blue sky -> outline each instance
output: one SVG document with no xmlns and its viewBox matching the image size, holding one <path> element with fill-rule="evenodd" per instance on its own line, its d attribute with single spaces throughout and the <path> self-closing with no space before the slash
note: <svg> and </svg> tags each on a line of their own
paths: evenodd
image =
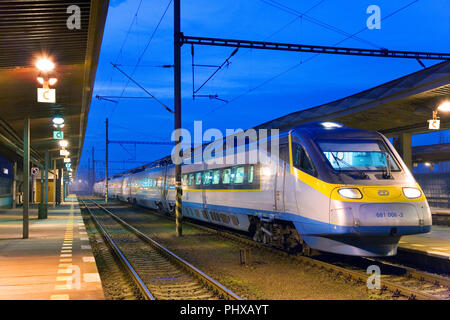
<svg viewBox="0 0 450 320">
<path fill-rule="evenodd" d="M 231 103 L 204 98 L 192 100 L 192 80 L 190 47 L 185 45 L 182 49 L 182 126 L 191 130 L 194 120 L 203 120 L 203 128 L 248 128 L 286 114 L 338 99 L 419 70 L 421 66 L 414 60 L 325 55 L 318 56 L 310 60 L 311 54 L 241 49 L 231 60 L 231 64 L 219 72 L 198 94 L 215 94 Z M 302 18 L 268 4 L 270 0 L 225 0 L 219 1 L 194 0 L 182 2 L 182 31 L 187 35 L 288 42 L 323 45 L 334 45 L 347 37 L 341 32 L 337 32 L 311 22 L 317 20 L 351 34 L 366 28 L 367 6 L 375 4 L 381 8 L 381 30 L 366 30 L 357 35 L 361 40 L 351 38 L 343 42 L 340 46 L 443 52 L 450 52 L 450 4 L 449 0 L 369 0 L 340 1 L 336 0 L 276 0 L 280 3 L 299 12 L 307 12 L 307 17 Z M 131 74 L 140 56 L 143 56 L 133 77 L 167 106 L 173 107 L 173 70 L 156 66 L 173 63 L 173 8 L 171 4 L 144 55 L 144 49 L 169 2 L 165 0 L 143 0 L 136 16 L 141 0 L 111 0 L 93 96 L 146 96 L 144 92 L 131 83 L 112 67 L 110 62 L 117 62 L 123 70 Z M 90 112 L 81 165 L 86 167 L 92 146 L 96 147 L 96 159 L 104 159 L 105 118 L 110 117 L 110 140 L 169 141 L 173 126 L 173 116 L 153 100 L 122 100 L 117 104 L 93 99 Z M 137 158 L 131 146 L 111 145 L 110 159 L 125 161 L 150 161 L 169 154 L 171 147 L 137 147 Z M 233 48 L 195 47 L 195 60 L 197 64 L 221 64 L 232 52 Z M 212 68 L 196 68 L 195 84 L 199 85 L 213 72 Z M 414 144 L 439 143 L 440 136 L 414 138 Z M 114 172 L 137 164 L 112 164 Z M 299 66 L 265 84 L 261 84 L 295 65 Z M 436 62 L 423 61 L 428 67 Z M 448 142 L 449 133 L 445 132 L 444 140 Z M 407 8 L 389 16 L 409 4 Z"/>
</svg>

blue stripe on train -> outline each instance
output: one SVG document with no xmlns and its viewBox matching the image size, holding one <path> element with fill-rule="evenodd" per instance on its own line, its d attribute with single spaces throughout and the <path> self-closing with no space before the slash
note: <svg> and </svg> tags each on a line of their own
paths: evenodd
<svg viewBox="0 0 450 320">
<path fill-rule="evenodd" d="M 278 219 L 293 222 L 298 232 L 302 235 L 328 235 L 333 236 L 353 234 L 354 235 L 371 235 L 375 236 L 382 235 L 390 235 L 393 231 L 397 235 L 406 235 L 411 234 L 426 233 L 431 230 L 431 226 L 361 226 L 357 227 L 351 226 L 335 226 L 331 224 L 293 214 L 291 213 L 251 209 L 247 208 L 233 207 L 218 205 L 206 204 L 206 209 L 209 210 L 220 211 L 230 213 L 244 214 Z M 200 203 L 184 201 L 183 204 L 185 206 L 199 209 L 203 209 L 203 204 Z"/>
</svg>

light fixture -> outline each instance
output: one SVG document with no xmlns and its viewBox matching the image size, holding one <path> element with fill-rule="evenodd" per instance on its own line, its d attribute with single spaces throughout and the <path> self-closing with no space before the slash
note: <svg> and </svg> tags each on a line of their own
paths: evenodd
<svg viewBox="0 0 450 320">
<path fill-rule="evenodd" d="M 62 148 L 66 148 L 68 145 L 68 141 L 66 140 L 61 140 L 60 139 L 59 144 Z"/>
<path fill-rule="evenodd" d="M 42 85 L 46 84 L 45 83 L 45 81 L 44 77 L 43 77 L 39 75 L 37 78 L 37 81 Z"/>
<path fill-rule="evenodd" d="M 406 197 L 410 199 L 414 199 L 419 198 L 422 194 L 420 190 L 416 188 L 409 187 L 405 187 L 404 189 L 403 187 L 403 192 L 405 196 Z"/>
<path fill-rule="evenodd" d="M 60 115 L 57 115 L 52 118 L 52 123 L 56 126 L 57 126 L 61 127 L 65 122 L 64 118 Z"/>
<path fill-rule="evenodd" d="M 431 163 L 430 162 L 426 162 L 423 164 L 427 167 L 430 167 L 431 165 Z"/>
<path fill-rule="evenodd" d="M 51 77 L 50 79 L 49 77 L 49 82 L 48 82 L 50 86 L 54 86 L 57 82 L 59 80 L 55 77 Z"/>
<path fill-rule="evenodd" d="M 342 197 L 352 199 L 362 199 L 363 197 L 359 189 L 355 188 L 341 188 L 343 189 L 339 189 L 338 192 Z"/>
<path fill-rule="evenodd" d="M 328 129 L 336 128 L 340 128 L 344 126 L 343 125 L 338 123 L 332 122 L 322 122 L 322 126 Z"/>
<path fill-rule="evenodd" d="M 47 58 L 40 58 L 36 63 L 36 67 L 41 71 L 46 73 L 51 71 L 54 69 L 55 65 L 52 61 Z"/>
<path fill-rule="evenodd" d="M 450 112 L 450 101 L 444 101 L 444 102 L 440 104 L 437 108 L 438 111 L 443 112 Z"/>
</svg>

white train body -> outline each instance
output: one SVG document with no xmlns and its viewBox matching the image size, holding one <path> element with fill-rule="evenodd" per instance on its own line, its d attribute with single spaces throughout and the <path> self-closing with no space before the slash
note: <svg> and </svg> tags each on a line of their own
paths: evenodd
<svg viewBox="0 0 450 320">
<path fill-rule="evenodd" d="M 251 233 L 256 240 L 268 243 L 290 250 L 310 247 L 317 250 L 349 255 L 374 256 L 395 255 L 399 239 L 403 235 L 429 232 L 431 225 L 431 213 L 424 194 L 403 161 L 386 138 L 377 132 L 336 127 L 324 127 L 320 124 L 309 124 L 280 135 L 279 160 L 270 164 L 248 163 L 243 165 L 189 164 L 182 166 L 183 188 L 183 216 Z M 143 171 L 135 170 L 109 180 L 109 197 L 170 213 L 174 212 L 175 200 L 174 166 L 166 159 L 148 165 Z M 105 181 L 96 184 L 93 189 L 97 195 L 104 195 Z M 238 155 L 244 152 L 247 160 L 249 155 L 244 146 L 238 146 L 234 152 Z M 385 168 L 381 163 L 386 154 Z"/>
</svg>

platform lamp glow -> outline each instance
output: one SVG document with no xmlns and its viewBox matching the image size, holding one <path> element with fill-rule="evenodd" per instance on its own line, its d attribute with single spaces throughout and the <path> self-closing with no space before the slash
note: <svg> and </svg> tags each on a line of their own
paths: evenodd
<svg viewBox="0 0 450 320">
<path fill-rule="evenodd" d="M 63 128 L 65 124 L 65 120 L 63 116 L 59 115 L 55 115 L 52 119 L 53 126 L 58 129 L 59 129 Z"/>
<path fill-rule="evenodd" d="M 429 129 L 433 129 L 437 130 L 440 129 L 440 119 L 438 116 L 438 112 L 441 112 L 446 113 L 450 112 L 450 101 L 443 101 L 433 112 L 433 119 L 428 121 L 429 123 Z"/>
<path fill-rule="evenodd" d="M 57 83 L 58 79 L 53 75 L 51 73 L 54 69 L 55 68 L 55 64 L 48 58 L 44 57 L 45 58 L 39 58 L 35 65 L 38 70 L 39 70 L 39 74 L 37 78 L 37 80 L 42 86 L 43 84 L 43 88 L 47 89 L 51 86 L 53 86 Z"/>
</svg>

